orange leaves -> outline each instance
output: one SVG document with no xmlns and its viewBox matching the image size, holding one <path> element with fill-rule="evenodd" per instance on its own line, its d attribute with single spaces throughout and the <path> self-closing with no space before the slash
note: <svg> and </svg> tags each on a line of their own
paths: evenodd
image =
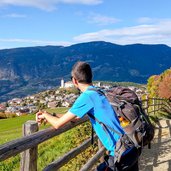
<svg viewBox="0 0 171 171">
<path fill-rule="evenodd" d="M 157 97 L 155 96 L 159 97 L 169 99 L 171 100 L 171 68 L 165 71 L 161 74 L 156 76 L 152 76 L 148 79 L 148 83 L 147 85 L 148 91 L 151 97 Z"/>
</svg>

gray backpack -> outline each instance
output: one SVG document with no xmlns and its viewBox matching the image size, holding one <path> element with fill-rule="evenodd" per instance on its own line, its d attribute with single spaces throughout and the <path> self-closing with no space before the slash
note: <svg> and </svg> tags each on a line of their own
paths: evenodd
<svg viewBox="0 0 171 171">
<path fill-rule="evenodd" d="M 100 94 L 102 95 L 102 94 L 106 96 L 112 106 L 120 121 L 120 125 L 121 125 L 125 133 L 124 135 L 123 135 L 107 125 L 106 125 L 98 120 L 94 116 L 90 115 L 89 116 L 94 119 L 102 125 L 105 129 L 109 129 L 116 133 L 120 135 L 120 138 L 117 143 L 115 149 L 115 161 L 119 162 L 124 152 L 128 149 L 132 147 L 137 147 L 135 148 L 140 149 L 150 143 L 154 136 L 154 128 L 150 121 L 148 116 L 142 108 L 141 103 L 138 98 L 134 91 L 130 90 L 129 88 L 123 87 L 115 87 L 105 92 L 105 93 L 99 89 L 94 89 L 96 88 L 90 89 L 96 91 Z"/>
</svg>

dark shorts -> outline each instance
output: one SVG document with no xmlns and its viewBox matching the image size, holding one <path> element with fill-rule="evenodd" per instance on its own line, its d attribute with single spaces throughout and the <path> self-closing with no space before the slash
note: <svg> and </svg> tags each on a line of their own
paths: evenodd
<svg viewBox="0 0 171 171">
<path fill-rule="evenodd" d="M 132 149 L 132 150 L 123 156 L 122 157 L 119 163 L 116 162 L 114 165 L 114 157 L 112 156 L 105 156 L 105 161 L 98 166 L 95 170 L 96 171 L 138 171 L 139 169 L 138 164 L 138 160 L 140 152 L 135 148 Z"/>
</svg>

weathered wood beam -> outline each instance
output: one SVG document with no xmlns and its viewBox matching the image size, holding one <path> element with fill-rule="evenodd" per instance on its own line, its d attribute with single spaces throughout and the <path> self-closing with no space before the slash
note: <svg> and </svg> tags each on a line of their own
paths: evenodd
<svg viewBox="0 0 171 171">
<path fill-rule="evenodd" d="M 67 163 L 76 156 L 88 148 L 91 144 L 91 138 L 89 138 L 89 139 L 85 141 L 79 146 L 73 149 L 57 160 L 51 163 L 46 167 L 45 167 L 43 171 L 55 171 L 59 169 L 61 167 Z M 97 139 L 97 137 L 95 134 L 94 139 Z"/>
<path fill-rule="evenodd" d="M 89 171 L 98 161 L 104 154 L 106 150 L 103 146 L 88 162 L 82 167 L 80 171 Z"/>
</svg>

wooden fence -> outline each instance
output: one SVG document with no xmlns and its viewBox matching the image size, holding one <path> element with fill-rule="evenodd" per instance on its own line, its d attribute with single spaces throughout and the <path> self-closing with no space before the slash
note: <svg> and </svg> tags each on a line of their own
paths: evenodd
<svg viewBox="0 0 171 171">
<path fill-rule="evenodd" d="M 147 96 L 145 97 L 147 98 L 141 101 L 142 103 L 143 108 L 146 112 L 147 114 L 151 114 L 155 115 L 157 112 L 161 110 L 168 105 L 170 105 L 169 102 L 170 104 L 169 100 L 160 98 L 150 98 Z"/>
<path fill-rule="evenodd" d="M 21 156 L 20 171 L 37 171 L 37 158 L 38 150 L 37 146 L 41 143 L 51 138 L 67 131 L 83 123 L 88 121 L 88 117 L 84 117 L 84 118 L 74 123 L 69 123 L 67 124 L 63 127 L 57 130 L 53 128 L 49 128 L 44 130 L 38 131 L 38 126 L 36 122 L 34 121 L 27 121 L 23 126 L 23 138 L 20 138 L 9 142 L 0 146 L 0 161 L 6 160 L 7 159 L 17 154 L 21 153 Z M 57 170 L 68 162 L 77 155 L 84 151 L 86 149 L 91 145 L 91 138 L 90 138 L 77 147 L 73 149 L 67 153 L 59 159 L 51 163 L 42 170 L 44 171 L 53 171 Z M 156 98 L 151 99 L 149 98 L 142 101 L 143 108 L 145 109 L 147 113 L 154 113 L 154 114 L 158 111 L 164 106 L 167 101 L 163 99 L 154 99 Z M 81 169 L 81 171 L 85 171 L 90 170 L 103 155 L 104 155 L 105 151 L 104 147 L 99 143 L 99 150 Z M 97 139 L 96 135 L 93 139 Z"/>
</svg>

